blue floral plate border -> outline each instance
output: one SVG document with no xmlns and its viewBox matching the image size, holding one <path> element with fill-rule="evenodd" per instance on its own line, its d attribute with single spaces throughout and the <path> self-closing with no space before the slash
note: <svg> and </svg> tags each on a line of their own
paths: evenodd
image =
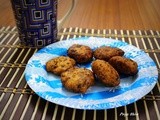
<svg viewBox="0 0 160 120">
<path fill-rule="evenodd" d="M 31 57 L 26 66 L 25 73 L 25 77 L 28 84 L 33 91 L 38 95 L 46 100 L 50 101 L 50 102 L 68 107 L 79 109 L 108 109 L 127 105 L 132 103 L 140 99 L 151 91 L 154 87 L 158 79 L 158 71 L 156 66 L 153 60 L 143 51 L 132 45 L 129 45 L 128 43 L 117 40 L 105 38 L 87 37 L 88 38 L 78 38 L 62 41 L 57 42 L 47 46 L 38 51 Z M 117 47 L 125 51 L 124 56 L 128 58 L 132 59 L 138 63 L 138 71 L 137 75 L 133 76 L 121 76 L 121 82 L 119 86 L 115 87 L 107 87 L 102 84 L 98 82 L 93 86 L 89 88 L 85 94 L 80 94 L 71 92 L 66 90 L 63 86 L 60 80 L 60 77 L 53 74 L 47 72 L 45 67 L 46 62 L 52 58 L 57 57 L 62 55 L 65 56 L 67 55 L 67 49 L 73 44 L 80 44 L 87 45 L 93 49 L 93 50 L 101 46 L 106 46 Z M 91 69 L 91 62 L 86 64 L 80 64 L 77 66 L 88 68 L 86 69 Z"/>
</svg>

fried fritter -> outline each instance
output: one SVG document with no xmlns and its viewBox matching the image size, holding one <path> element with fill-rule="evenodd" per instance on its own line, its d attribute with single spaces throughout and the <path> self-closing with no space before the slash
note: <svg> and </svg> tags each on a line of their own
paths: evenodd
<svg viewBox="0 0 160 120">
<path fill-rule="evenodd" d="M 88 62 L 92 60 L 93 54 L 92 49 L 88 46 L 77 44 L 73 44 L 68 50 L 68 56 L 74 59 L 76 59 L 74 60 L 78 63 L 83 63 Z"/>
<path fill-rule="evenodd" d="M 67 89 L 74 92 L 79 93 L 84 93 L 86 92 L 88 88 L 94 84 L 94 76 L 92 72 L 92 71 L 89 70 L 85 68 L 78 68 L 74 67 L 76 68 L 72 68 L 66 71 L 61 74 L 61 79 L 62 83 L 66 89 Z"/>
<path fill-rule="evenodd" d="M 107 61 L 112 57 L 115 56 L 123 56 L 124 55 L 124 51 L 122 49 L 109 47 L 110 46 L 103 46 L 98 48 L 94 51 L 93 56 L 97 59 L 99 59 Z"/>
<path fill-rule="evenodd" d="M 76 63 L 74 59 L 68 57 L 62 56 L 58 57 L 57 57 L 50 60 L 46 63 L 46 68 L 48 72 L 51 72 L 57 75 L 59 75 L 63 72 L 70 68 L 74 67 Z"/>
<path fill-rule="evenodd" d="M 121 74 L 131 75 L 135 75 L 138 71 L 138 66 L 136 62 L 130 59 L 119 56 L 115 56 L 111 58 L 108 62 Z"/>
<path fill-rule="evenodd" d="M 115 69 L 107 62 L 103 60 L 98 60 L 98 59 L 92 62 L 92 70 L 95 75 L 96 73 L 97 78 L 103 83 L 107 86 L 112 87 L 118 86 L 120 83 L 120 79 L 119 75 Z"/>
</svg>

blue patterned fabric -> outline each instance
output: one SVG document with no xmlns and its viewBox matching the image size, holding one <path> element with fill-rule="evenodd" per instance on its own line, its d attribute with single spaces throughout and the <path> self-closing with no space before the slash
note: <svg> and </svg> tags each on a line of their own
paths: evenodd
<svg viewBox="0 0 160 120">
<path fill-rule="evenodd" d="M 134 102 L 138 100 L 144 96 L 152 90 L 156 83 L 158 79 L 158 73 L 157 68 L 153 60 L 144 52 L 134 46 L 128 44 L 124 42 L 116 40 L 104 38 L 95 38 L 92 37 L 88 38 L 81 38 L 73 39 L 66 41 L 61 41 L 50 45 L 40 50 L 32 56 L 27 65 L 25 71 L 25 77 L 28 84 L 35 92 L 37 94 L 41 97 L 51 102 L 65 106 L 73 108 L 82 109 L 108 109 L 122 106 L 127 105 Z M 128 58 L 132 59 L 137 62 L 138 66 L 138 71 L 137 75 L 131 76 L 120 76 L 120 85 L 116 87 L 106 87 L 101 83 L 96 81 L 96 84 L 88 89 L 88 91 L 84 94 L 80 94 L 71 92 L 65 89 L 62 84 L 59 76 L 57 76 L 46 71 L 46 62 L 51 59 L 60 56 L 67 56 L 67 49 L 73 44 L 81 44 L 86 45 L 92 48 L 93 50 L 101 46 L 108 46 L 117 47 L 121 49 L 125 52 L 124 56 Z M 86 64 L 78 64 L 79 67 L 84 67 L 91 70 L 91 62 Z"/>
<path fill-rule="evenodd" d="M 16 20 L 17 26 L 19 33 L 20 40 L 22 43 L 23 44 L 31 46 L 45 46 L 54 42 L 56 42 L 57 36 L 57 0 L 11 0 L 12 6 Z"/>
</svg>

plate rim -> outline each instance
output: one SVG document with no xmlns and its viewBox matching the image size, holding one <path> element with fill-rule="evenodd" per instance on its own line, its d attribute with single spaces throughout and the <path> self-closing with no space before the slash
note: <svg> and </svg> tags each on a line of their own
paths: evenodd
<svg viewBox="0 0 160 120">
<path fill-rule="evenodd" d="M 26 73 L 27 66 L 30 61 L 31 59 L 32 61 L 33 56 L 39 52 L 41 50 L 46 49 L 55 45 L 56 44 L 64 43 L 65 42 L 73 40 L 72 41 L 72 42 L 75 41 L 77 42 L 78 40 L 83 41 L 85 40 L 83 39 L 88 40 L 99 39 L 103 39 L 107 41 L 107 39 L 109 40 L 123 42 L 123 43 L 127 43 L 127 45 L 135 47 L 135 48 L 141 50 L 139 51 L 144 51 L 138 48 L 133 45 L 129 44 L 126 42 L 124 42 L 120 40 L 111 39 L 107 38 L 93 37 L 82 37 L 80 38 L 75 38 L 67 40 L 57 42 L 49 45 L 39 50 L 35 53 L 32 56 L 28 61 L 28 62 L 25 69 L 25 79 L 30 88 L 40 97 L 46 100 L 56 104 L 71 108 L 80 109 L 93 110 L 98 109 L 96 110 L 109 109 L 119 107 L 130 104 L 140 99 L 144 96 L 148 94 L 154 87 L 158 79 L 158 70 L 156 65 L 152 58 L 149 55 L 148 57 L 153 61 L 154 65 L 155 68 L 157 72 L 157 76 L 155 76 L 154 84 L 152 84 L 152 86 L 148 92 L 144 93 L 145 94 L 140 97 L 139 95 L 139 98 L 131 100 L 129 103 L 123 103 L 120 105 L 114 105 L 114 103 L 112 108 L 112 106 L 108 108 L 109 107 L 99 107 L 93 106 L 94 107 L 89 106 L 91 107 L 81 106 L 69 105 L 67 104 L 56 102 L 52 100 L 48 99 L 46 99 L 45 95 L 35 91 L 33 87 L 32 89 L 32 85 L 29 84 L 28 79 Z"/>
</svg>

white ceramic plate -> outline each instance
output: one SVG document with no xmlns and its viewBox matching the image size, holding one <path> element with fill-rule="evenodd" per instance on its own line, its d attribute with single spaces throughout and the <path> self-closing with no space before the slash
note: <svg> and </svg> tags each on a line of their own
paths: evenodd
<svg viewBox="0 0 160 120">
<path fill-rule="evenodd" d="M 95 38 L 92 37 L 88 38 L 80 38 L 63 41 L 58 42 L 50 45 L 40 50 L 32 56 L 28 62 L 25 71 L 25 77 L 28 84 L 34 92 L 44 99 L 54 103 L 68 107 L 80 109 L 108 109 L 123 106 L 134 102 L 141 98 L 147 94 L 152 90 L 156 83 L 158 78 L 158 73 L 157 68 L 153 60 L 144 52 L 134 46 L 128 44 L 124 42 L 116 40 L 104 38 Z M 121 76 L 121 84 L 117 87 L 106 87 L 102 84 L 98 82 L 93 86 L 89 88 L 85 94 L 80 94 L 71 92 L 67 90 L 63 87 L 61 82 L 60 77 L 53 74 L 47 72 L 45 65 L 47 61 L 55 57 L 62 56 L 67 56 L 67 49 L 74 43 L 79 44 L 87 45 L 93 49 L 93 50 L 101 46 L 106 46 L 117 47 L 125 51 L 125 57 L 132 59 L 138 63 L 138 74 L 134 76 Z M 86 64 L 81 64 L 77 66 L 88 68 L 91 69 L 91 62 Z"/>
</svg>

